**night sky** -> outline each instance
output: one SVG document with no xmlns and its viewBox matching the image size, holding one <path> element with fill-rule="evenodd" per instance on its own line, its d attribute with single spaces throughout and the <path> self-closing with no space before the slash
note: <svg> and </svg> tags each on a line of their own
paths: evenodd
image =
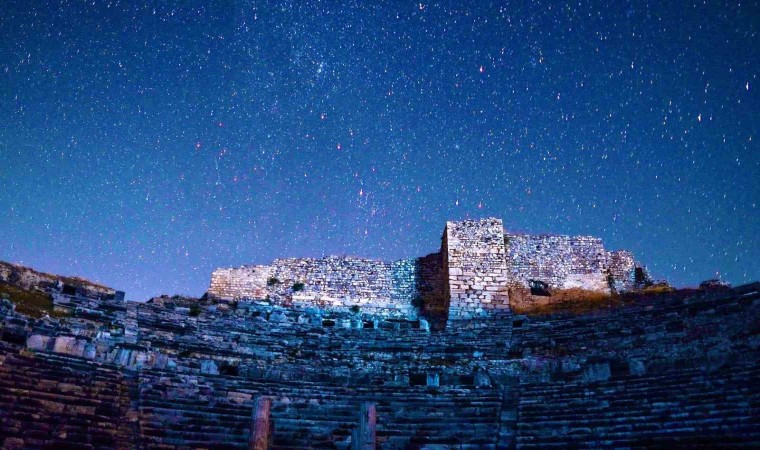
<svg viewBox="0 0 760 450">
<path fill-rule="evenodd" d="M 682 287 L 719 276 L 737 285 L 760 279 L 760 8 L 757 2 L 610 1 L 463 3 L 288 2 L 220 1 L 0 1 L 0 258 L 50 272 L 83 276 L 126 291 L 128 299 L 143 300 L 161 293 L 202 295 L 214 268 L 267 263 L 278 257 L 350 255 L 392 260 L 436 252 L 445 221 L 492 216 L 503 217 L 506 229 L 517 232 L 596 235 L 611 249 L 628 248 L 658 277 Z"/>
</svg>

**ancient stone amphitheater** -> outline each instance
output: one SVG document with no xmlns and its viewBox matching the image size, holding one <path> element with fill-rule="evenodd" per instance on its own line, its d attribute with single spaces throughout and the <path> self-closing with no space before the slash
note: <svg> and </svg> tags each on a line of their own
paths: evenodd
<svg viewBox="0 0 760 450">
<path fill-rule="evenodd" d="M 733 288 L 713 282 L 696 289 L 673 290 L 653 283 L 628 252 L 607 252 L 596 238 L 509 235 L 497 219 L 447 223 L 439 252 L 424 257 L 388 263 L 354 258 L 279 260 L 270 265 L 217 270 L 205 298 L 159 297 L 145 303 L 125 302 L 123 293 L 79 279 L 63 278 L 0 263 L 0 445 L 4 448 L 190 448 L 493 449 L 530 448 L 760 448 L 760 283 Z"/>
</svg>

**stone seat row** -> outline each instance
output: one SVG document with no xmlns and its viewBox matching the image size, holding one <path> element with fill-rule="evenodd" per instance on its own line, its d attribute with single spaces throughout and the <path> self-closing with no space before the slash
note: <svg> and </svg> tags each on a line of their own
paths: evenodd
<svg viewBox="0 0 760 450">
<path fill-rule="evenodd" d="M 0 434 L 4 439 L 0 444 L 2 448 L 64 448 L 77 444 L 81 448 L 122 448 L 129 445 L 130 439 L 129 432 L 124 428 L 127 423 L 124 414 L 129 403 L 123 380 L 118 371 L 93 367 L 75 358 L 68 359 L 55 356 L 48 360 L 48 355 L 40 354 L 33 357 L 11 354 L 6 356 L 0 368 Z"/>
<path fill-rule="evenodd" d="M 438 397 L 424 390 L 410 396 L 412 389 L 401 392 L 391 389 L 386 392 L 374 392 L 367 388 L 348 390 L 342 387 L 321 385 L 299 386 L 277 385 L 230 377 L 206 377 L 197 384 L 199 391 L 207 392 L 212 386 L 219 394 L 214 396 L 214 407 L 198 409 L 191 399 L 195 394 L 186 390 L 187 401 L 164 397 L 181 392 L 181 388 L 171 394 L 171 377 L 156 376 L 157 384 L 151 384 L 145 377 L 141 385 L 151 386 L 142 392 L 143 413 L 155 416 L 156 424 L 147 427 L 161 430 L 160 443 L 182 445 L 188 433 L 193 436 L 195 424 L 183 421 L 192 418 L 207 424 L 240 422 L 237 428 L 243 432 L 251 403 L 249 399 L 260 393 L 275 396 L 272 411 L 275 433 L 273 437 L 275 444 L 290 447 L 307 446 L 315 442 L 338 449 L 355 426 L 358 406 L 361 402 L 370 399 L 378 400 L 378 442 L 387 442 L 387 448 L 403 448 L 413 442 L 446 443 L 478 441 L 480 435 L 494 436 L 501 400 L 499 393 L 492 390 L 475 393 L 464 390 L 452 390 L 450 398 L 443 393 Z M 231 392 L 245 395 L 244 408 L 235 406 L 218 409 Z M 162 420 L 155 405 L 163 401 L 174 423 L 167 426 Z M 181 435 L 166 436 L 175 428 L 186 433 Z M 158 395 L 147 395 L 155 388 L 159 389 Z M 182 384 L 187 381 L 179 377 L 174 380 Z M 207 414 L 217 415 L 216 420 Z"/>
<path fill-rule="evenodd" d="M 747 365 L 735 364 L 709 373 L 696 369 L 673 369 L 666 373 L 654 376 L 634 377 L 590 383 L 551 383 L 546 385 L 522 386 L 518 407 L 517 448 L 531 448 L 550 447 L 554 444 L 589 446 L 598 445 L 600 441 L 609 441 L 616 446 L 667 445 L 686 447 L 702 438 L 724 441 L 724 437 L 740 437 L 745 446 L 760 445 L 760 372 L 754 363 Z"/>
</svg>

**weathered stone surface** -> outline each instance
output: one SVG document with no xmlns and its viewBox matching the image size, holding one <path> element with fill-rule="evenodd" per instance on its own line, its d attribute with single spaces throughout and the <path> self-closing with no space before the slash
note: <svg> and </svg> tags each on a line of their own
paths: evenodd
<svg viewBox="0 0 760 450">
<path fill-rule="evenodd" d="M 48 290 L 59 290 L 65 285 L 69 287 L 72 292 L 92 297 L 109 296 L 115 296 L 116 292 L 114 289 L 98 284 L 82 278 L 74 277 L 68 277 L 40 272 L 30 268 L 15 264 L 0 261 L 0 283 L 7 283 L 26 290 L 39 289 Z M 123 301 L 123 292 L 120 297 Z"/>
<path fill-rule="evenodd" d="M 52 337 L 35 334 L 30 336 L 27 340 L 27 348 L 38 351 L 42 351 L 47 350 L 50 341 Z"/>
<path fill-rule="evenodd" d="M 414 302 L 425 288 L 422 284 L 430 285 L 421 277 L 438 275 L 420 271 L 418 260 L 402 260 L 389 263 L 374 260 L 344 257 L 328 257 L 320 259 L 278 259 L 270 266 L 249 266 L 236 269 L 219 269 L 213 272 L 209 293 L 212 297 L 225 300 L 260 299 L 281 304 L 292 304 L 305 307 L 362 308 L 382 312 L 390 316 L 415 316 L 417 312 Z M 301 290 L 296 289 L 300 282 Z"/>
<path fill-rule="evenodd" d="M 361 258 L 333 257 L 318 259 L 279 259 L 267 266 L 246 266 L 235 269 L 219 269 L 213 272 L 208 294 L 212 297 L 223 300 L 265 300 L 274 304 L 327 308 L 359 308 L 388 316 L 414 318 L 419 314 L 456 319 L 503 313 L 509 310 L 509 285 L 528 287 L 530 279 L 546 283 L 553 289 L 577 289 L 585 291 L 606 293 L 630 290 L 649 280 L 645 271 L 627 251 L 607 252 L 599 239 L 587 236 L 527 235 L 505 234 L 501 219 L 489 218 L 446 223 L 440 252 L 420 258 L 396 261 L 391 263 Z M 532 300 L 521 296 L 521 301 Z"/>
<path fill-rule="evenodd" d="M 149 303 L 121 303 L 104 300 L 77 304 L 70 317 L 33 319 L 5 306 L 0 309 L 0 445 L 9 448 L 246 448 L 257 439 L 256 417 L 268 417 L 266 441 L 260 448 L 479 448 L 677 448 L 734 446 L 747 449 L 760 446 L 760 337 L 760 284 L 620 296 L 616 304 L 586 312 L 512 316 L 513 289 L 502 310 L 493 310 L 503 285 L 531 291 L 509 272 L 508 239 L 499 236 L 500 225 L 493 220 L 448 223 L 441 252 L 418 258 L 412 266 L 399 265 L 384 278 L 382 308 L 321 305 L 315 302 L 321 291 L 306 287 L 284 301 L 242 300 L 230 302 L 162 296 Z M 600 248 L 593 242 L 569 237 L 551 249 L 584 241 L 559 268 L 551 269 L 558 285 L 592 286 L 604 259 L 583 256 Z M 425 315 L 442 307 L 446 292 L 461 294 L 445 327 Z M 350 275 L 365 276 L 348 268 L 330 289 L 350 289 Z M 619 274 L 637 277 L 635 264 L 622 253 Z M 413 292 L 424 300 L 417 314 L 402 312 Z M 267 415 L 256 413 L 257 399 L 271 398 Z M 544 255 L 532 260 L 554 264 Z M 386 312 L 401 306 L 400 314 Z"/>
<path fill-rule="evenodd" d="M 502 276 L 507 273 L 506 249 L 504 243 L 503 225 L 501 219 L 486 219 L 477 221 L 447 222 L 444 234 L 445 262 L 445 271 L 449 280 L 449 319 L 468 318 L 490 314 L 496 312 L 508 312 L 509 304 L 506 281 Z M 487 278 L 493 280 L 500 279 L 501 281 L 483 281 Z"/>
<path fill-rule="evenodd" d="M 272 401 L 270 397 L 258 397 L 255 403 L 251 426 L 251 435 L 248 447 L 249 450 L 268 450 L 270 447 L 271 424 L 270 417 L 270 412 Z"/>
<path fill-rule="evenodd" d="M 354 437 L 354 441 L 352 446 L 352 450 L 376 450 L 377 414 L 375 403 L 367 402 L 362 403 L 359 415 L 359 423 Z"/>
<path fill-rule="evenodd" d="M 760 292 L 742 287 L 736 290 L 677 292 L 639 300 L 620 307 L 584 315 L 504 316 L 451 321 L 446 329 L 425 331 L 420 323 L 347 312 L 341 314 L 322 309 L 307 310 L 241 303 L 236 310 L 205 310 L 193 318 L 178 304 L 129 304 L 127 317 L 136 322 L 137 344 L 88 342 L 99 350 L 94 360 L 46 351 L 38 332 L 68 325 L 43 320 L 18 322 L 28 327 L 27 347 L 43 348 L 32 356 L 22 354 L 20 347 L 0 341 L 0 428 L 10 447 L 52 447 L 101 440 L 104 447 L 132 448 L 137 441 L 147 448 L 213 447 L 246 448 L 251 436 L 251 415 L 256 397 L 271 397 L 271 447 L 350 447 L 361 442 L 362 404 L 376 404 L 376 448 L 455 445 L 484 448 L 629 446 L 645 438 L 668 444 L 706 438 L 720 444 L 727 435 L 744 447 L 760 444 L 760 433 L 753 421 L 760 403 L 759 346 L 753 330 L 760 314 Z M 58 349 L 66 352 L 87 340 L 61 333 Z M 344 321 L 361 321 L 362 328 L 337 326 Z M 31 418 L 24 408 L 33 408 L 39 418 Z M 14 316 L 3 320 L 4 327 L 19 319 Z M 124 339 L 114 332 L 107 340 Z"/>
</svg>

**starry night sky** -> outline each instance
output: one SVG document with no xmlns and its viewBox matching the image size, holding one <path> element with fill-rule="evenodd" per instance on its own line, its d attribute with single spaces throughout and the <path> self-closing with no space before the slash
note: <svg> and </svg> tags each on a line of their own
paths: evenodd
<svg viewBox="0 0 760 450">
<path fill-rule="evenodd" d="M 80 275 L 127 291 L 127 298 L 140 301 L 161 293 L 202 295 L 214 268 L 267 263 L 277 257 L 343 254 L 390 260 L 436 252 L 445 221 L 497 215 L 511 232 L 599 235 L 609 249 L 631 249 L 655 276 L 682 286 L 718 276 L 736 284 L 760 279 L 760 94 L 760 8 L 756 2 L 611 1 L 455 3 L 368 2 L 138 1 L 68 1 L 0 0 L 0 243 L 0 258 L 56 273 Z"/>
</svg>

